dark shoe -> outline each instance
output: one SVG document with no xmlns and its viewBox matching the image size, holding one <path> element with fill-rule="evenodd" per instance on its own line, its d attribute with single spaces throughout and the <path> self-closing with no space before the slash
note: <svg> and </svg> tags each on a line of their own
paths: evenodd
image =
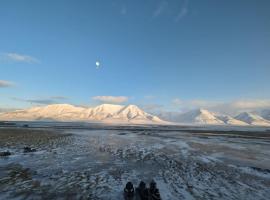
<svg viewBox="0 0 270 200">
<path fill-rule="evenodd" d="M 132 183 L 130 182 L 129 181 L 126 185 L 126 187 L 124 189 L 124 196 L 125 200 L 132 200 L 134 197 L 134 188 Z"/>
<path fill-rule="evenodd" d="M 159 191 L 160 190 L 156 187 L 156 183 L 153 179 L 150 184 L 149 193 L 149 195 L 151 200 L 161 200 L 161 199 Z"/>
<path fill-rule="evenodd" d="M 149 198 L 148 191 L 146 187 L 146 185 L 142 180 L 139 185 L 136 189 L 137 196 L 139 196 L 141 200 L 148 200 Z"/>
</svg>

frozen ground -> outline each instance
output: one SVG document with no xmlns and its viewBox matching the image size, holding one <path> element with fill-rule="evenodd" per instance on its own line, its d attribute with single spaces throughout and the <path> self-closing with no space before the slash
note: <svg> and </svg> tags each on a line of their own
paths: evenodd
<svg viewBox="0 0 270 200">
<path fill-rule="evenodd" d="M 122 199 L 123 187 L 127 181 L 131 181 L 136 185 L 142 180 L 148 182 L 152 179 L 156 180 L 163 200 L 193 199 L 270 199 L 270 133 L 264 130 L 226 131 L 216 132 L 213 127 L 208 131 L 204 128 L 172 128 L 164 127 L 160 129 L 156 127 L 98 127 L 81 129 L 77 127 L 64 125 L 56 127 L 47 125 L 47 127 L 25 128 L 0 128 L 0 151 L 9 150 L 13 154 L 7 158 L 0 158 L 0 199 Z M 37 153 L 23 153 L 22 148 L 26 145 L 37 148 Z"/>
</svg>

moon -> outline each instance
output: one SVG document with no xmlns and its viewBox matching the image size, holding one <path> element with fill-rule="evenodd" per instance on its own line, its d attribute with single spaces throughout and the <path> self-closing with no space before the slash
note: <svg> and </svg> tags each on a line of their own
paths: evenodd
<svg viewBox="0 0 270 200">
<path fill-rule="evenodd" d="M 101 62 L 97 61 L 96 61 L 95 65 L 96 63 L 96 68 L 99 68 L 100 67 L 100 63 Z"/>
</svg>

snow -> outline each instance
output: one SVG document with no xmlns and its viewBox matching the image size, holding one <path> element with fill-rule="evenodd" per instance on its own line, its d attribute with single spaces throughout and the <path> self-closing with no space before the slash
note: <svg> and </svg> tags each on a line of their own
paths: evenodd
<svg viewBox="0 0 270 200">
<path fill-rule="evenodd" d="M 240 120 L 234 119 L 234 118 L 227 115 L 217 115 L 215 116 L 224 122 L 224 123 L 229 125 L 244 126 L 249 124 L 245 122 Z"/>
<path fill-rule="evenodd" d="M 265 110 L 261 112 L 262 117 L 254 113 L 246 112 L 242 113 L 235 117 L 218 113 L 211 112 L 205 109 L 200 109 L 194 110 L 181 114 L 172 113 L 161 115 L 161 119 L 157 116 L 147 113 L 135 105 L 126 105 L 128 106 L 109 104 L 104 104 L 94 107 L 88 107 L 88 108 L 70 105 L 71 104 L 55 104 L 41 107 L 34 107 L 29 109 L 3 113 L 0 113 L 0 120 L 21 121 L 33 121 L 37 120 L 44 121 L 79 121 L 124 124 L 161 124 L 172 125 L 176 124 L 187 125 L 199 125 L 224 126 L 222 125 L 231 126 L 270 126 L 270 121 L 266 120 L 269 115 L 269 110 Z"/>
<path fill-rule="evenodd" d="M 256 114 L 248 112 L 245 112 L 241 113 L 235 117 L 237 119 L 245 122 L 252 125 L 261 126 L 270 126 L 270 121 L 267 120 Z"/>
<path fill-rule="evenodd" d="M 14 120 L 12 121 L 21 120 L 23 121 L 28 120 L 44 120 L 67 121 L 93 121 L 109 123 L 120 123 L 143 124 L 164 124 L 168 123 L 164 121 L 155 116 L 149 114 L 145 112 L 138 107 L 134 105 L 130 105 L 126 106 L 109 104 L 104 104 L 91 108 L 87 108 L 79 107 L 67 104 L 55 104 L 42 107 L 34 107 L 29 109 L 11 112 L 0 114 L 0 120 Z"/>
<path fill-rule="evenodd" d="M 249 200 L 258 199 L 270 199 L 269 189 L 270 179 L 269 166 L 270 156 L 269 140 L 263 140 L 256 138 L 233 138 L 211 134 L 205 137 L 205 133 L 194 134 L 179 130 L 171 131 L 158 131 L 154 129 L 144 129 L 144 125 L 139 131 L 137 126 L 132 129 L 111 130 L 105 129 L 63 129 L 64 133 L 73 133 L 69 137 L 61 138 L 44 146 L 37 146 L 38 152 L 31 155 L 18 152 L 18 156 L 0 160 L 0 177 L 6 177 L 6 182 L 2 183 L 5 189 L 0 195 L 3 199 L 11 199 L 9 194 L 13 192 L 18 194 L 17 198 L 22 199 L 27 193 L 32 200 L 38 195 L 53 195 L 64 198 L 72 194 L 71 199 L 83 199 L 88 197 L 92 199 L 123 199 L 122 190 L 127 181 L 132 181 L 136 187 L 141 179 L 147 183 L 153 178 L 157 183 L 163 200 L 194 199 L 245 199 Z M 27 169 L 32 176 L 29 180 L 14 179 L 10 171 L 14 168 L 18 171 Z M 33 189 L 32 185 L 35 181 L 39 181 L 40 185 Z M 15 167 L 12 163 L 18 163 Z M 62 131 L 57 128 L 57 132 Z M 75 194 L 67 193 L 71 191 Z"/>
<path fill-rule="evenodd" d="M 264 112 L 261 112 L 262 116 L 256 115 L 252 113 L 242 113 L 236 117 L 234 117 L 220 113 L 217 113 L 211 112 L 205 109 L 195 109 L 197 110 L 192 110 L 185 113 L 168 112 L 162 113 L 159 116 L 163 119 L 171 121 L 182 124 L 183 125 L 212 125 L 210 126 L 217 125 L 239 126 L 248 126 L 252 125 L 257 126 L 270 126 L 270 121 L 266 120 L 269 114 L 269 110 L 265 110 Z"/>
<path fill-rule="evenodd" d="M 190 111 L 186 113 L 185 113 L 178 117 L 178 121 L 183 123 L 198 124 L 202 124 L 219 125 L 223 125 L 224 123 L 223 121 L 217 118 L 214 114 L 207 110 L 203 109 L 197 109 L 199 110 Z"/>
</svg>

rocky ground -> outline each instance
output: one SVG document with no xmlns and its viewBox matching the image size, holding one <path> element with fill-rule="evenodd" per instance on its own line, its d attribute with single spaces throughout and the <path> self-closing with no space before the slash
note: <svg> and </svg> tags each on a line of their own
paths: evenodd
<svg viewBox="0 0 270 200">
<path fill-rule="evenodd" d="M 122 199 L 123 187 L 127 181 L 131 181 L 136 185 L 141 180 L 148 182 L 152 179 L 156 180 L 163 200 L 164 199 L 172 200 L 181 199 L 270 199 L 270 141 L 267 136 L 263 138 L 249 137 L 229 137 L 222 135 L 207 133 L 176 131 L 155 131 L 141 129 L 115 130 L 89 130 L 67 129 L 60 129 L 45 128 L 41 129 L 23 128 L 0 128 L 0 152 L 9 151 L 12 155 L 0 157 L 0 199 Z M 35 152 L 24 153 L 23 149 L 26 145 L 37 150 Z"/>
</svg>

